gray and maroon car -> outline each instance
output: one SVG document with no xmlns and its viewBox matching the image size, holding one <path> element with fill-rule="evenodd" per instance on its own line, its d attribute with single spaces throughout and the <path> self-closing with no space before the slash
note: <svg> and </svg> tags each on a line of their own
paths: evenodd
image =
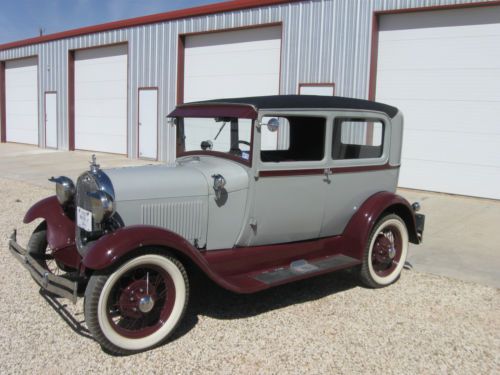
<svg viewBox="0 0 500 375">
<path fill-rule="evenodd" d="M 56 184 L 56 195 L 42 200 L 29 209 L 24 218 L 25 224 L 41 218 L 25 249 L 17 243 L 15 231 L 9 242 L 10 251 L 28 270 L 41 287 L 56 296 L 68 298 L 75 302 L 83 290 L 86 323 L 94 338 L 109 352 L 125 354 L 146 350 L 165 341 L 181 321 L 189 300 L 189 276 L 186 270 L 197 268 L 220 286 L 236 293 L 251 293 L 282 284 L 355 266 L 364 285 L 375 288 L 389 285 L 398 279 L 406 260 L 409 242 L 417 244 L 422 240 L 424 216 L 418 213 L 418 202 L 412 205 L 395 193 L 400 166 L 403 126 L 403 117 L 399 109 L 381 103 L 340 97 L 304 96 L 290 95 L 215 100 L 179 105 L 169 116 L 169 124 L 176 127 L 177 156 L 175 164 L 103 169 L 95 162 L 75 182 L 64 176 L 50 179 Z"/>
</svg>

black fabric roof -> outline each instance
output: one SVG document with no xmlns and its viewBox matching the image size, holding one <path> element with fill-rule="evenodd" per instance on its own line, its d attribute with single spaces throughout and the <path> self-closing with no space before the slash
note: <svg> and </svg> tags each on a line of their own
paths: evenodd
<svg viewBox="0 0 500 375">
<path fill-rule="evenodd" d="M 184 104 L 187 106 L 191 105 L 216 104 L 242 104 L 251 105 L 258 109 L 293 109 L 297 108 L 312 109 L 343 109 L 372 110 L 385 113 L 392 118 L 397 114 L 398 110 L 397 108 L 381 103 L 365 100 L 335 96 L 298 95 L 276 95 L 274 96 L 264 96 L 254 97 L 218 99 Z"/>
</svg>

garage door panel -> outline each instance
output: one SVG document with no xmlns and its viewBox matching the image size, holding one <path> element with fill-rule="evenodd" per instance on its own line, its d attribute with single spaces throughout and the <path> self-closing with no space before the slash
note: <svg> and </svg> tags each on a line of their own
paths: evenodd
<svg viewBox="0 0 500 375">
<path fill-rule="evenodd" d="M 75 100 L 99 100 L 103 99 L 108 100 L 122 100 L 127 98 L 126 85 L 122 82 L 118 82 L 115 81 L 111 82 L 82 82 L 78 84 L 79 89 L 77 93 L 75 93 Z"/>
<path fill-rule="evenodd" d="M 255 52 L 245 51 L 240 52 L 232 52 L 230 57 L 226 55 L 216 55 L 212 54 L 204 55 L 200 58 L 192 55 L 187 59 L 186 70 L 190 74 L 185 77 L 190 77 L 205 76 L 207 73 L 207 66 L 210 66 L 210 75 L 216 76 L 231 75 L 240 75 L 244 74 L 245 70 L 257 74 L 275 74 L 276 67 L 270 64 L 256 64 L 255 66 L 251 66 L 255 58 Z M 239 63 L 234 65 L 233 61 L 243 61 L 247 65 L 247 69 Z M 259 51 L 259 56 L 265 56 L 265 51 Z"/>
<path fill-rule="evenodd" d="M 493 7 L 391 15 L 381 16 L 379 42 L 379 57 L 377 69 L 377 100 L 395 105 L 402 110 L 405 120 L 400 185 L 405 187 L 500 199 L 500 7 Z"/>
<path fill-rule="evenodd" d="M 80 140 L 77 148 L 80 150 L 95 151 L 95 147 L 85 148 L 89 145 L 92 145 L 96 143 L 96 136 L 105 137 L 108 142 L 114 144 L 122 144 L 126 143 L 126 137 L 107 133 L 104 132 L 100 133 L 91 134 L 85 133 L 80 135 L 79 140 Z M 126 154 L 126 148 L 113 147 L 113 148 L 103 150 L 103 152 L 121 154 Z"/>
<path fill-rule="evenodd" d="M 127 45 L 113 46 L 79 51 L 75 52 L 75 148 L 87 150 L 126 154 L 127 148 Z"/>
<path fill-rule="evenodd" d="M 17 116 L 22 115 L 31 117 L 34 122 L 37 122 L 38 112 L 38 105 L 37 101 L 9 101 L 9 108 L 7 113 L 7 117 L 12 116 Z M 20 126 L 23 124 L 19 124 Z"/>
<path fill-rule="evenodd" d="M 426 69 L 459 69 L 472 66 L 483 69 L 500 68 L 500 51 L 496 48 L 484 48 L 486 47 L 500 45 L 500 35 L 488 35 L 461 39 L 456 36 L 452 38 L 442 38 L 411 40 L 404 39 L 383 43 L 383 47 L 378 51 L 381 58 L 379 61 L 386 69 L 421 69 L 424 65 Z"/>
<path fill-rule="evenodd" d="M 122 136 L 119 131 L 124 119 L 118 118 L 103 118 L 99 116 L 91 116 L 85 117 L 85 116 L 81 118 L 81 123 L 83 127 L 85 127 L 87 131 L 82 134 L 92 133 L 89 135 L 103 135 L 121 137 L 126 139 L 126 136 Z"/>
<path fill-rule="evenodd" d="M 477 166 L 468 166 L 466 170 L 462 165 L 455 163 L 437 163 L 433 161 L 409 160 L 405 160 L 406 167 L 400 171 L 399 186 L 402 187 L 465 195 L 496 199 L 500 193 L 500 168 Z"/>
<path fill-rule="evenodd" d="M 465 138 L 462 133 L 452 132 L 417 131 L 406 128 L 403 149 L 403 158 L 432 160 L 440 162 L 450 162 L 475 165 L 492 166 L 500 166 L 500 153 L 497 151 L 500 144 L 500 135 L 477 134 L 469 133 Z M 480 143 L 480 148 L 474 147 Z M 425 148 L 425 153 L 421 152 Z"/>
<path fill-rule="evenodd" d="M 481 101 L 500 101 L 500 92 L 498 88 L 500 85 L 500 69 L 490 70 L 475 69 L 467 70 L 409 70 L 380 71 L 379 79 L 385 83 L 380 88 L 377 98 L 383 101 L 397 100 L 398 98 L 420 100 L 442 100 Z M 432 90 L 428 89 L 432 86 Z"/>
<path fill-rule="evenodd" d="M 111 82 L 115 81 L 122 82 L 123 74 L 127 72 L 126 57 L 118 59 L 108 64 L 94 64 L 87 61 L 78 61 L 79 68 L 77 73 L 75 76 L 75 81 L 78 82 L 82 81 L 89 82 Z"/>
<path fill-rule="evenodd" d="M 264 80 L 262 75 L 236 76 L 226 76 L 218 77 L 216 86 L 213 86 L 213 77 L 192 77 L 186 81 L 185 90 L 190 93 L 189 97 L 189 101 L 193 101 L 204 100 L 208 98 L 215 97 L 225 98 L 230 97 L 268 95 L 275 94 L 280 81 L 274 76 L 269 76 Z M 257 85 L 255 81 L 260 81 Z"/>
<path fill-rule="evenodd" d="M 411 99 L 405 100 L 398 98 L 386 102 L 399 108 L 403 111 L 405 118 L 404 128 L 405 133 L 410 129 L 425 131 L 442 131 L 474 133 L 500 134 L 499 120 L 500 112 L 499 114 L 500 103 L 465 101 L 428 101 L 422 102 Z"/>
<path fill-rule="evenodd" d="M 83 99 L 79 101 L 78 117 L 82 118 L 94 116 L 99 117 L 114 118 L 118 118 L 122 120 L 126 120 L 126 115 L 127 111 L 125 106 L 123 106 L 123 99 L 107 99 L 106 102 L 110 105 L 102 106 L 95 106 L 95 100 L 91 99 L 83 100 Z"/>
</svg>

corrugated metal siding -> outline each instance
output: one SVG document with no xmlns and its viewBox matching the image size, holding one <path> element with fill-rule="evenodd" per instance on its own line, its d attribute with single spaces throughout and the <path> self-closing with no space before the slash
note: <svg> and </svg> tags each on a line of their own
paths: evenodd
<svg viewBox="0 0 500 375">
<path fill-rule="evenodd" d="M 280 93 L 285 94 L 297 93 L 299 82 L 336 82 L 336 95 L 364 98 L 368 97 L 372 11 L 444 5 L 448 5 L 479 2 L 475 0 L 311 0 L 197 17 L 92 34 L 8 50 L 0 52 L 0 60 L 39 55 L 39 81 L 40 145 L 44 147 L 45 131 L 43 124 L 44 112 L 43 96 L 45 91 L 58 91 L 58 130 L 59 148 L 68 149 L 67 63 L 69 50 L 126 42 L 129 44 L 128 131 L 128 152 L 131 157 L 137 156 L 137 115 L 138 87 L 159 87 L 160 153 L 161 160 L 173 160 L 175 152 L 175 142 L 172 129 L 167 125 L 166 116 L 176 105 L 177 65 L 177 43 L 179 34 L 279 22 L 283 22 L 283 34 Z"/>
</svg>

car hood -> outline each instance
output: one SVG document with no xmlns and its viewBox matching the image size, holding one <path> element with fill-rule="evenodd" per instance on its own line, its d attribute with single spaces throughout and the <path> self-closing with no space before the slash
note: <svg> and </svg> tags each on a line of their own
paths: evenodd
<svg viewBox="0 0 500 375">
<path fill-rule="evenodd" d="M 175 164 L 167 165 L 149 165 L 137 167 L 126 167 L 104 170 L 110 179 L 113 186 L 116 201 L 123 201 L 190 197 L 214 195 L 215 193 L 212 187 L 214 174 L 221 174 L 226 180 L 225 188 L 228 193 L 248 188 L 248 175 L 247 168 L 235 162 L 212 157 L 185 157 L 178 160 Z"/>
</svg>

